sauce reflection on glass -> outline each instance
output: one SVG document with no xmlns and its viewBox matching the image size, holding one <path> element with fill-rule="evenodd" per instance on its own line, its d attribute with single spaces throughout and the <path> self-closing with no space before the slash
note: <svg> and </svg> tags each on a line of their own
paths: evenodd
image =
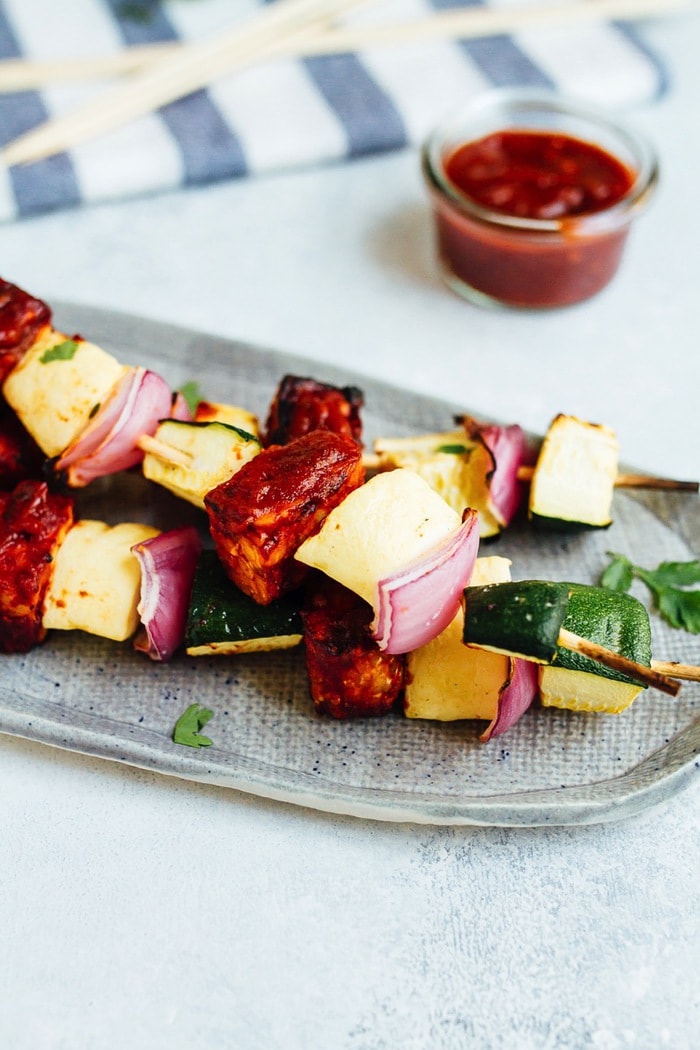
<svg viewBox="0 0 700 1050">
<path fill-rule="evenodd" d="M 481 110 L 472 135 L 469 120 L 445 133 L 437 132 L 424 149 L 423 164 L 433 203 L 439 256 L 446 282 L 461 294 L 481 302 L 533 308 L 564 306 L 589 298 L 608 284 L 619 265 L 631 221 L 655 184 L 657 171 L 652 152 L 640 139 L 602 119 L 576 112 L 573 118 L 563 102 L 529 100 L 521 114 L 511 95 L 501 115 L 502 99 L 496 99 L 492 128 Z"/>
</svg>

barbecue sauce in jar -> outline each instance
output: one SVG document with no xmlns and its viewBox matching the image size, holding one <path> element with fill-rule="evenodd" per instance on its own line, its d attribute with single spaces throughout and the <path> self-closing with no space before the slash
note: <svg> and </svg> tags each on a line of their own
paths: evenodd
<svg viewBox="0 0 700 1050">
<path fill-rule="evenodd" d="M 530 308 L 562 307 L 588 298 L 606 286 L 618 268 L 632 220 L 656 183 L 657 171 L 654 155 L 634 134 L 592 114 L 569 113 L 561 100 L 546 101 L 538 108 L 527 98 L 519 111 L 516 99 L 487 122 L 482 107 L 475 116 L 476 130 L 466 120 L 463 126 L 433 133 L 423 152 L 423 169 L 433 202 L 439 259 L 446 282 L 459 293 L 478 302 Z"/>
</svg>

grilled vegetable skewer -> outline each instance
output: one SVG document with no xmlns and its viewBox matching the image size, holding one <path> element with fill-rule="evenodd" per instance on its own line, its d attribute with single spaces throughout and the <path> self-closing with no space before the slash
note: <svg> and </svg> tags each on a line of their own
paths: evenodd
<svg viewBox="0 0 700 1050">
<path fill-rule="evenodd" d="M 584 584 L 529 580 L 467 589 L 464 593 L 465 624 L 463 637 L 465 644 L 517 656 L 540 664 L 539 683 L 542 703 L 578 709 L 613 713 L 627 708 L 645 687 L 652 685 L 673 696 L 679 692 L 679 682 L 651 664 L 651 629 L 646 608 L 632 595 Z"/>
<path fill-rule="evenodd" d="M 643 665 L 588 639 L 582 637 L 562 627 L 557 638 L 558 646 L 581 654 L 611 669 L 643 681 L 645 685 L 653 686 L 670 696 L 677 696 L 681 684 L 652 664 L 648 668 Z"/>
<path fill-rule="evenodd" d="M 658 489 L 696 493 L 700 490 L 700 482 L 676 479 L 644 474 L 628 473 L 622 472 L 615 475 L 613 483 L 614 487 L 625 488 Z M 523 466 L 518 469 L 517 476 L 519 481 L 526 482 L 531 482 L 535 473 L 535 466 Z"/>
<path fill-rule="evenodd" d="M 614 432 L 608 427 L 585 422 L 573 416 L 559 414 L 550 424 L 534 465 L 530 462 L 522 431 L 514 427 L 489 427 L 477 424 L 469 417 L 456 417 L 464 429 L 400 439 L 377 439 L 373 454 L 365 456 L 366 469 L 383 470 L 405 467 L 419 473 L 457 510 L 469 505 L 479 510 L 481 538 L 497 534 L 510 523 L 525 498 L 525 486 L 529 483 L 528 518 L 538 525 L 553 528 L 598 528 L 610 526 L 613 491 L 615 487 L 655 488 L 698 493 L 698 482 L 618 472 L 618 446 Z"/>
</svg>

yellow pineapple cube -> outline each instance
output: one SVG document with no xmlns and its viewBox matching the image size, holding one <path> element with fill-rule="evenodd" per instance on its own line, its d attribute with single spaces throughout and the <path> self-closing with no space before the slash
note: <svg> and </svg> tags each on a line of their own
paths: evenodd
<svg viewBox="0 0 700 1050">
<path fill-rule="evenodd" d="M 138 560 L 131 550 L 133 545 L 158 535 L 159 529 L 137 523 L 124 523 L 109 527 L 104 521 L 80 520 L 71 528 L 58 551 L 42 619 L 44 628 L 66 630 L 77 629 L 121 642 L 133 635 L 139 624 L 138 607 L 141 585 L 141 568 Z"/>
<path fill-rule="evenodd" d="M 59 455 L 76 439 L 128 369 L 100 347 L 79 338 L 72 339 L 48 326 L 4 382 L 3 391 L 6 400 L 47 457 Z"/>
<path fill-rule="evenodd" d="M 415 472 L 404 468 L 378 474 L 349 494 L 325 519 L 320 531 L 303 542 L 295 554 L 296 559 L 323 572 L 374 605 L 377 597 L 377 584 L 431 551 L 459 528 L 462 517 Z"/>
<path fill-rule="evenodd" d="M 404 712 L 408 718 L 447 721 L 466 719 L 492 720 L 497 712 L 500 692 L 509 677 L 510 660 L 506 655 L 469 648 L 462 643 L 464 615 L 462 609 L 436 639 L 407 655 L 407 681 L 405 689 Z M 493 556 L 477 559 L 470 583 L 477 586 L 510 581 L 510 560 L 501 557 Z"/>
</svg>

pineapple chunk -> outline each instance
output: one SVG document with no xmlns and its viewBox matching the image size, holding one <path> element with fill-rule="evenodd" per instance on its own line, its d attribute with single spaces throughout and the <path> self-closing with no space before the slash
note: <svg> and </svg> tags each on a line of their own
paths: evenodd
<svg viewBox="0 0 700 1050">
<path fill-rule="evenodd" d="M 612 714 L 619 713 L 629 707 L 644 690 L 644 686 L 629 682 L 625 682 L 586 672 L 555 666 L 544 666 L 539 669 L 539 687 L 542 706 L 557 707 L 582 712 L 590 712 Z"/>
<path fill-rule="evenodd" d="M 100 347 L 79 338 L 72 339 L 53 329 L 46 328 L 21 361 L 12 371 L 3 385 L 3 395 L 23 424 L 47 457 L 52 457 L 61 453 L 76 439 L 128 369 Z"/>
<path fill-rule="evenodd" d="M 328 514 L 319 532 L 305 540 L 296 551 L 295 558 L 308 566 L 318 569 L 339 582 L 374 606 L 377 598 L 377 583 L 401 570 L 436 547 L 460 526 L 461 516 L 419 476 L 408 468 L 378 474 L 352 492 Z"/>
<path fill-rule="evenodd" d="M 391 439 L 377 439 L 373 445 L 379 469 L 406 468 L 415 471 L 460 514 L 468 507 L 479 511 L 479 531 L 482 538 L 498 535 L 502 527 L 491 510 L 489 498 L 489 476 L 493 468 L 493 460 L 483 443 L 470 440 L 463 429 L 405 438 Z"/>
<path fill-rule="evenodd" d="M 508 656 L 466 647 L 463 642 L 463 611 L 461 608 L 449 625 L 438 637 L 408 655 L 404 707 L 404 713 L 408 718 L 447 721 L 466 719 L 482 719 L 491 721 L 496 716 L 500 692 L 508 678 L 510 661 Z M 477 559 L 471 581 L 475 585 L 510 581 L 510 560 L 494 556 Z"/>
<path fill-rule="evenodd" d="M 560 414 L 553 421 L 546 434 L 531 483 L 529 505 L 529 517 L 581 524 L 591 527 L 605 527 L 611 524 L 611 509 L 618 464 L 618 444 L 614 432 L 606 426 L 583 422 L 575 417 Z"/>
<path fill-rule="evenodd" d="M 259 438 L 260 434 L 260 427 L 258 418 L 252 413 L 242 407 L 205 401 L 200 401 L 196 407 L 194 415 L 195 422 L 221 422 L 245 431 L 254 437 Z"/>
<path fill-rule="evenodd" d="M 141 571 L 138 560 L 131 550 L 132 545 L 158 535 L 159 529 L 136 523 L 123 523 L 112 527 L 101 521 L 83 520 L 76 523 L 68 533 L 56 556 L 52 579 L 47 596 L 42 620 L 45 628 L 66 630 L 77 629 L 118 641 L 128 639 L 140 625 L 137 607 L 140 597 Z"/>
<path fill-rule="evenodd" d="M 191 423 L 168 419 L 159 425 L 152 441 L 142 439 L 142 447 L 147 451 L 142 464 L 144 476 L 198 507 L 205 509 L 204 495 L 233 475 L 261 450 L 259 440 L 233 426 L 219 422 Z"/>
</svg>

